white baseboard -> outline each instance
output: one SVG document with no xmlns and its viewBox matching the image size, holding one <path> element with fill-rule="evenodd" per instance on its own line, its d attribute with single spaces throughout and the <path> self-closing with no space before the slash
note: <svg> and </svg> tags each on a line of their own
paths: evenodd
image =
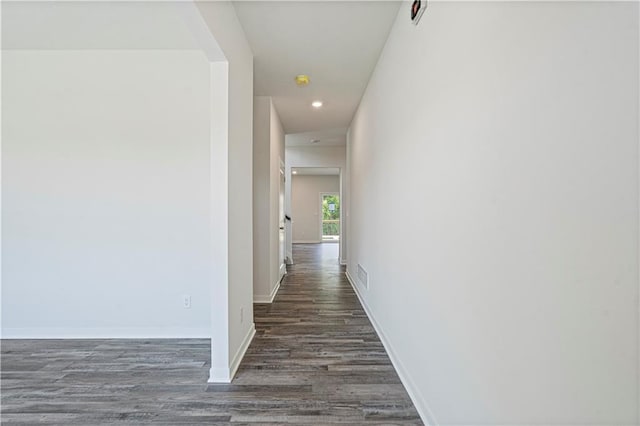
<svg viewBox="0 0 640 426">
<path fill-rule="evenodd" d="M 406 370 L 392 348 L 391 344 L 382 329 L 373 316 L 368 306 L 365 302 L 355 281 L 353 280 L 348 271 L 345 272 L 347 278 L 355 292 L 369 319 L 383 344 L 398 375 L 425 425 L 432 426 L 437 426 L 438 424 L 436 419 L 419 390 L 412 380 L 410 375 Z"/>
<path fill-rule="evenodd" d="M 280 283 L 281 283 L 283 277 L 281 277 L 272 290 L 270 295 L 254 295 L 254 299 L 253 302 L 256 303 L 272 303 L 280 287 Z"/>
<path fill-rule="evenodd" d="M 230 363 L 229 368 L 210 368 L 210 376 L 208 380 L 209 383 L 231 383 L 246 352 L 256 333 L 255 324 L 252 324 L 236 353 Z"/>
<path fill-rule="evenodd" d="M 2 328 L 0 334 L 0 338 L 5 339 L 149 339 L 160 338 L 164 339 L 177 338 L 211 338 L 211 328 L 179 328 L 181 327 L 153 328 L 54 328 L 38 327 L 36 328 Z"/>
<path fill-rule="evenodd" d="M 340 260 L 340 265 L 346 266 L 347 265 L 347 261 L 345 260 Z"/>
<path fill-rule="evenodd" d="M 251 326 L 242 343 L 238 349 L 235 355 L 231 361 L 230 369 L 231 371 L 230 378 L 233 379 L 244 356 L 254 337 L 256 333 L 255 324 L 252 323 Z"/>
<path fill-rule="evenodd" d="M 230 368 L 211 368 L 209 376 L 208 383 L 230 383 L 232 379 L 230 375 Z"/>
<path fill-rule="evenodd" d="M 293 241 L 292 244 L 319 244 L 323 242 L 319 240 L 295 240 L 297 241 Z"/>
</svg>

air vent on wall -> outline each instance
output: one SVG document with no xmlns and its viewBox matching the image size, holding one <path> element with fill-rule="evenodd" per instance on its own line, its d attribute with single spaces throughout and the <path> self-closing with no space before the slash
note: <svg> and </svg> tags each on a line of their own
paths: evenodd
<svg viewBox="0 0 640 426">
<path fill-rule="evenodd" d="M 362 286 L 366 289 L 368 289 L 369 288 L 368 277 L 367 271 L 361 266 L 363 265 L 358 264 L 357 272 L 358 280 Z"/>
</svg>

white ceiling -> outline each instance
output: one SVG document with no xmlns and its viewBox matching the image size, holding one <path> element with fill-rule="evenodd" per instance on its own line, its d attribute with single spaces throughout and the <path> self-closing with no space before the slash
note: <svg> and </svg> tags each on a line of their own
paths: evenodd
<svg viewBox="0 0 640 426">
<path fill-rule="evenodd" d="M 233 4 L 255 56 L 255 94 L 272 97 L 287 134 L 287 146 L 309 145 L 324 146 L 344 145 L 347 130 L 398 11 L 400 1 L 238 1 Z M 2 49 L 204 49 L 211 60 L 221 60 L 223 56 L 193 3 L 189 1 L 2 1 Z M 311 85 L 299 89 L 294 82 L 294 76 L 303 73 L 310 75 Z M 310 104 L 315 99 L 321 99 L 325 105 L 320 109 L 313 109 Z M 311 139 L 319 139 L 318 144 L 310 144 Z"/>
<path fill-rule="evenodd" d="M 292 169 L 292 173 L 296 176 L 305 175 L 340 175 L 340 168 L 314 167 L 296 167 Z M 294 171 L 297 173 L 293 173 Z"/>
<path fill-rule="evenodd" d="M 396 1 L 243 1 L 234 3 L 237 14 L 254 53 L 254 94 L 272 97 L 286 133 L 298 133 L 336 129 L 346 129 L 350 123 L 402 2 Z M 311 78 L 311 84 L 304 88 L 298 88 L 293 81 L 297 74 L 308 74 Z M 315 99 L 323 100 L 324 106 L 320 109 L 313 109 L 310 104 Z"/>
<path fill-rule="evenodd" d="M 39 49 L 43 50 L 86 49 L 203 49 L 211 61 L 225 58 L 209 32 L 196 7 L 192 2 L 120 1 L 2 1 L 2 49 Z"/>
<path fill-rule="evenodd" d="M 346 145 L 346 138 L 347 128 L 339 128 L 337 129 L 330 129 L 322 131 L 305 132 L 301 133 L 287 134 L 285 137 L 285 146 L 342 146 Z"/>
</svg>

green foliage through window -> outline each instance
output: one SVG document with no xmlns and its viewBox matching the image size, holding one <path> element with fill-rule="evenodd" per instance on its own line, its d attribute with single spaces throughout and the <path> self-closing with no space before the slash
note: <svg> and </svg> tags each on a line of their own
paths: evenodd
<svg viewBox="0 0 640 426">
<path fill-rule="evenodd" d="M 322 202 L 323 224 L 323 236 L 338 236 L 340 233 L 340 201 L 338 195 L 323 195 Z"/>
</svg>

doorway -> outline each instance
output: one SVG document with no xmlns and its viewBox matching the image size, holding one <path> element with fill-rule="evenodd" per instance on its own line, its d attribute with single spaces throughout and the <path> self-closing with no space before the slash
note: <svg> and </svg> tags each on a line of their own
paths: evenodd
<svg viewBox="0 0 640 426">
<path fill-rule="evenodd" d="M 285 223 L 285 184 L 285 169 L 282 160 L 280 162 L 279 187 L 279 278 L 281 279 L 286 273 L 286 263 L 285 259 L 286 257 L 285 250 L 286 252 L 285 241 L 286 236 Z"/>
<path fill-rule="evenodd" d="M 339 242 L 340 238 L 340 193 L 321 193 L 320 207 L 321 227 L 321 242 Z"/>
<path fill-rule="evenodd" d="M 339 255 L 343 245 L 342 206 L 343 198 L 341 190 L 342 186 L 342 176 L 340 167 L 306 167 L 290 166 L 291 179 L 288 187 L 289 213 L 292 219 L 291 223 L 291 240 L 286 244 L 312 244 L 325 243 L 336 246 L 327 247 L 327 251 L 335 248 Z M 287 254 L 290 250 L 288 245 Z"/>
</svg>

